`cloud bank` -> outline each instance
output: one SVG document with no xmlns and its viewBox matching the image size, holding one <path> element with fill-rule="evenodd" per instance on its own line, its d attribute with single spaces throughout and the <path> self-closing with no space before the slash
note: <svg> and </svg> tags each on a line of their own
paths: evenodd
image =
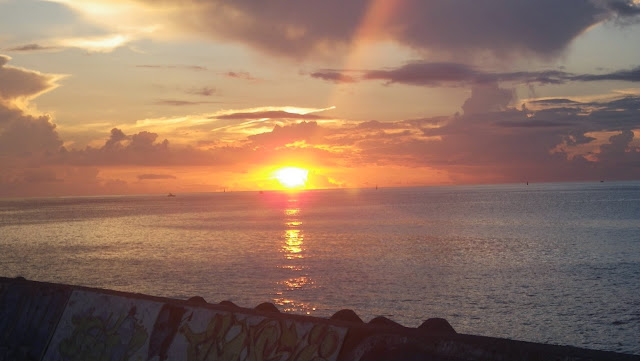
<svg viewBox="0 0 640 361">
<path fill-rule="evenodd" d="M 174 36 L 179 32 L 209 37 L 216 40 L 239 42 L 268 53 L 297 58 L 320 53 L 330 54 L 337 49 L 349 47 L 355 40 L 392 41 L 416 49 L 454 53 L 487 52 L 497 56 L 530 55 L 546 58 L 560 55 L 571 41 L 595 24 L 611 20 L 623 23 L 636 21 L 640 11 L 638 3 L 632 0 L 493 0 L 479 1 L 457 0 L 406 0 L 398 1 L 374 0 L 276 1 L 272 0 L 262 1 L 244 0 L 228 1 L 166 0 L 162 1 L 138 0 L 72 2 L 67 0 L 50 0 L 67 4 L 104 25 L 112 23 L 108 20 L 118 19 L 120 24 L 115 30 L 131 28 L 141 32 L 144 24 L 149 28 L 163 23 L 165 36 Z M 107 15 L 94 12 L 97 3 L 110 11 Z"/>
<path fill-rule="evenodd" d="M 375 7 L 385 5 L 383 0 L 368 1 L 360 0 L 346 2 L 333 0 L 319 2 L 305 1 L 288 2 L 239 0 L 231 2 L 222 1 L 192 2 L 197 5 L 181 25 L 203 33 L 232 38 L 270 52 L 285 54 L 302 55 L 334 44 L 348 44 L 358 35 L 379 39 L 391 38 L 399 43 L 417 48 L 457 52 L 464 51 L 488 51 L 498 55 L 506 55 L 512 53 L 528 53 L 543 56 L 552 56 L 562 52 L 572 40 L 594 24 L 611 19 L 626 19 L 637 16 L 640 10 L 637 4 L 630 0 L 563 0 L 496 0 L 471 2 L 466 0 L 404 0 L 388 6 L 384 14 L 373 14 Z M 361 27 L 369 27 L 364 34 Z"/>
<path fill-rule="evenodd" d="M 484 71 L 467 64 L 447 62 L 433 62 L 415 61 L 396 68 L 375 70 L 347 70 L 325 69 L 309 74 L 311 77 L 334 82 L 350 83 L 369 80 L 380 80 L 387 84 L 400 84 L 431 87 L 448 86 L 468 86 L 506 82 L 514 84 L 536 84 L 540 85 L 555 84 L 562 84 L 573 82 L 619 81 L 632 82 L 640 82 L 640 66 L 627 70 L 621 70 L 600 74 L 576 74 L 560 70 L 497 72 Z"/>
</svg>

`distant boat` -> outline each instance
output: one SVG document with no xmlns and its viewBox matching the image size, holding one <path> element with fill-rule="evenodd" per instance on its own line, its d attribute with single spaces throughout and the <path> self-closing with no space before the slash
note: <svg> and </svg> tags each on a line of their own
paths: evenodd
<svg viewBox="0 0 640 361">
<path fill-rule="evenodd" d="M 168 197 L 175 197 L 177 196 L 171 193 L 170 194 L 169 192 Z"/>
</svg>

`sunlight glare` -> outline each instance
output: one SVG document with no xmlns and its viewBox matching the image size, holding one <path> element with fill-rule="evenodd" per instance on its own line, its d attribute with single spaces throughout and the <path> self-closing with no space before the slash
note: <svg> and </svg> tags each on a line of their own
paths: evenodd
<svg viewBox="0 0 640 361">
<path fill-rule="evenodd" d="M 306 169 L 295 167 L 285 167 L 279 169 L 274 172 L 274 176 L 280 183 L 284 187 L 289 189 L 302 188 L 306 186 L 309 171 Z"/>
</svg>

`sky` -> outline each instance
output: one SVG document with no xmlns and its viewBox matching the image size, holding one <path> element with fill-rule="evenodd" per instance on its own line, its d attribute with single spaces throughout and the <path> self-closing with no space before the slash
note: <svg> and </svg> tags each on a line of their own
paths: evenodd
<svg viewBox="0 0 640 361">
<path fill-rule="evenodd" d="M 15 197 L 204 192 L 281 189 L 274 175 L 282 166 L 308 169 L 307 188 L 345 188 L 573 181 L 640 180 L 640 0 L 327 0 L 321 1 L 243 0 L 0 0 L 0 197 Z"/>
</svg>

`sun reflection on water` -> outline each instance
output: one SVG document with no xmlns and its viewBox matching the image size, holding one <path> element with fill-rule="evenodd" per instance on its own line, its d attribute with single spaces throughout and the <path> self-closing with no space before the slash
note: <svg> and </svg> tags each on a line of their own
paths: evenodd
<svg viewBox="0 0 640 361">
<path fill-rule="evenodd" d="M 300 209 L 299 208 L 296 208 L 292 209 L 286 209 L 285 211 L 285 215 L 288 216 L 295 216 L 299 215 L 300 211 Z"/>
<path fill-rule="evenodd" d="M 305 256 L 302 253 L 303 249 L 302 248 L 303 241 L 303 237 L 300 230 L 285 230 L 285 244 L 283 247 L 285 254 L 285 258 L 289 259 L 302 258 Z"/>
<path fill-rule="evenodd" d="M 292 312 L 309 314 L 317 309 L 313 305 L 301 301 L 292 293 L 302 291 L 314 287 L 315 282 L 309 276 L 305 260 L 308 256 L 306 250 L 304 233 L 302 229 L 301 210 L 299 207 L 297 199 L 291 198 L 287 203 L 283 212 L 284 216 L 284 230 L 282 236 L 282 243 L 281 250 L 284 259 L 282 263 L 278 268 L 287 271 L 289 277 L 277 282 L 276 296 L 273 300 L 275 304 L 282 306 L 285 312 Z"/>
</svg>

